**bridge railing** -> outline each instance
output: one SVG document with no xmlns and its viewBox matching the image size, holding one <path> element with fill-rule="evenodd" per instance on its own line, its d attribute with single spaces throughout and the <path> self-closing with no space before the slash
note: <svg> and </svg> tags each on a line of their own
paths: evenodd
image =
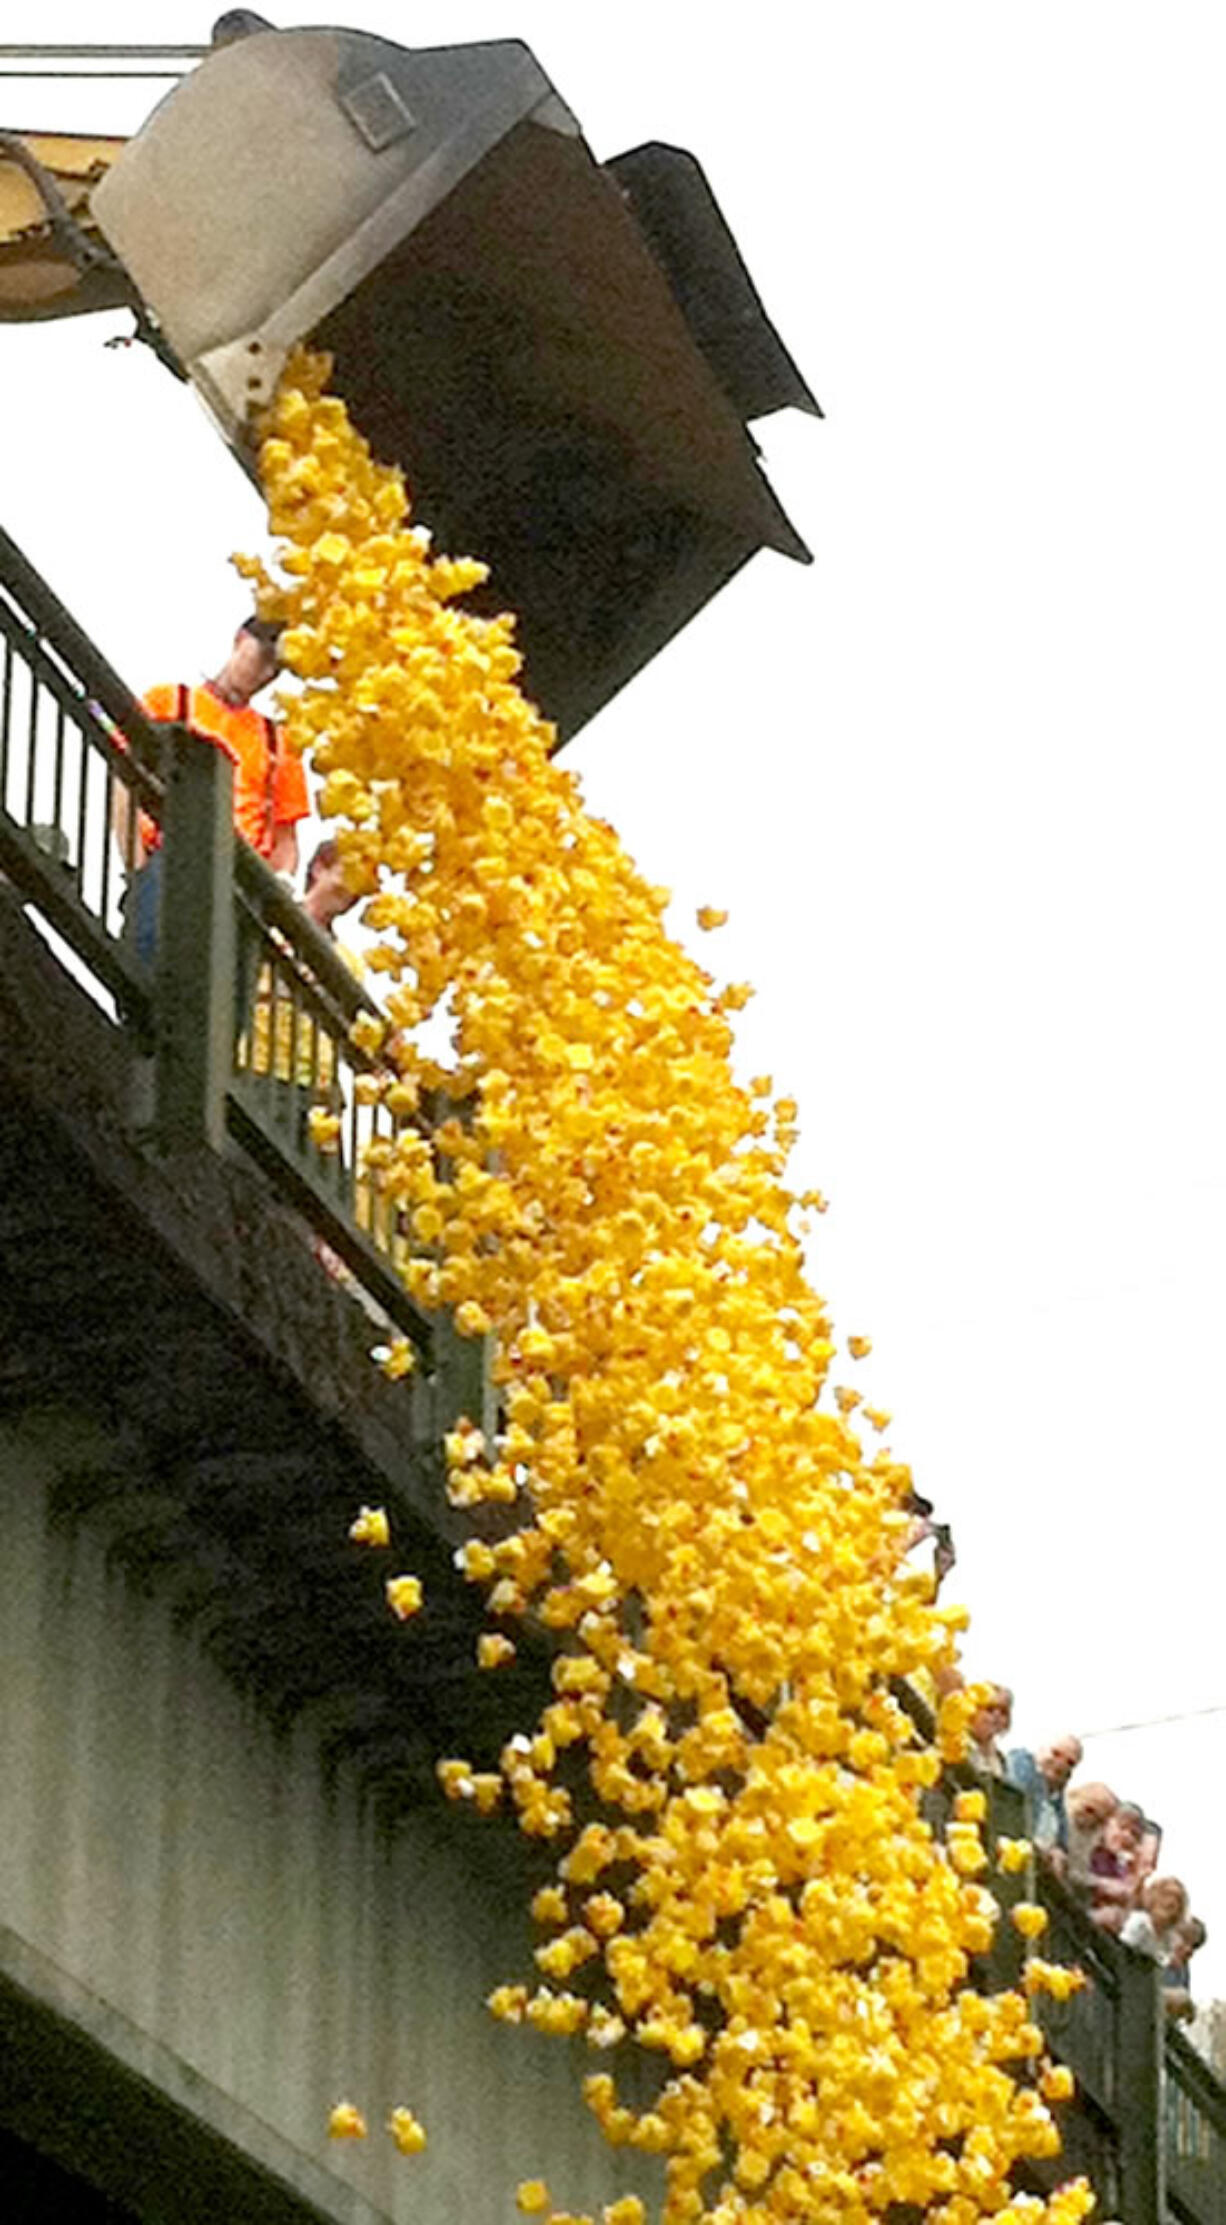
<svg viewBox="0 0 1226 2225">
<path fill-rule="evenodd" d="M 1168 2215 L 1183 2225 L 1226 2225 L 1226 2091 L 1181 2031 L 1171 2027 L 1165 2037 L 1164 2142 Z"/>
<path fill-rule="evenodd" d="M 337 1253 L 407 1335 L 424 1350 L 428 1340 L 424 1317 L 406 1296 L 399 1271 L 411 1251 L 406 1214 L 385 1187 L 387 1167 L 396 1138 L 407 1127 L 428 1131 L 424 1115 L 390 1108 L 385 1095 L 398 1084 L 397 1073 L 373 1038 L 368 1048 L 354 1038 L 353 1027 L 365 1014 L 382 1034 L 382 1017 L 341 954 L 252 850 L 233 844 L 236 1007 L 226 1094 L 228 1128 L 292 1195 Z"/>
<path fill-rule="evenodd" d="M 1034 2177 L 1040 2185 L 1084 2173 L 1097 2190 L 1100 2214 L 1140 2225 L 1226 2225 L 1226 2089 L 1166 2014 L 1158 1967 L 1094 1924 L 1084 1906 L 1046 1864 L 1033 1858 L 1026 1871 L 992 1875 L 992 1891 L 1003 1907 L 994 1947 L 974 1975 L 989 1991 L 1018 1983 L 1023 1959 L 1019 1937 L 1008 1921 L 1008 1906 L 1022 1897 L 1039 1901 L 1049 1919 L 1037 1951 L 1050 1960 L 1081 1969 L 1086 1983 L 1065 2002 L 1039 1994 L 1035 2008 L 1052 2056 L 1072 2069 L 1077 2083 L 1076 2100 L 1060 2109 L 1062 2154 Z M 963 1764 L 948 1765 L 925 1802 L 925 1814 L 937 1836 L 942 1836 L 959 1792 L 977 1788 L 988 1798 L 982 1838 L 990 1850 L 1000 1837 L 1031 1837 L 1029 1805 L 1021 1790 Z M 936 1732 L 932 1713 L 913 1686 L 899 1683 L 895 1694 L 927 1740 Z"/>
<path fill-rule="evenodd" d="M 61 935 L 114 999 L 119 1021 L 154 1060 L 157 1140 L 166 1148 L 237 1145 L 257 1160 L 397 1328 L 431 1359 L 449 1409 L 482 1415 L 487 1397 L 483 1348 L 425 1320 L 396 1272 L 409 1249 L 405 1221 L 381 1185 L 381 1161 L 410 1112 L 393 1112 L 376 1084 L 396 1078 L 377 1048 L 353 1039 L 354 1020 L 379 1011 L 340 956 L 260 859 L 233 836 L 229 763 L 221 751 L 180 729 L 157 728 L 8 536 L 0 531 L 0 869 Z M 1075 2072 L 1079 2099 L 1064 2111 L 1060 2176 L 1085 2169 L 1106 2212 L 1138 2225 L 1226 2225 L 1226 2091 L 1164 2014 L 1156 1969 L 1097 1928 L 1062 1884 L 1038 1863 L 1028 1875 L 994 1878 L 998 1899 L 1040 1898 L 1050 1917 L 1045 1952 L 1082 1968 L 1088 1983 L 1064 2005 L 1047 2000 L 1040 2011 L 1052 2052 Z M 123 905 L 139 863 L 137 818 L 143 811 L 165 837 L 156 963 L 142 965 Z M 926 1801 L 927 1817 L 940 1836 L 958 1790 L 981 1786 L 990 1798 L 986 1842 L 1026 1832 L 1025 1801 L 1016 1788 L 951 1768 Z M 1005 1917 L 978 1980 L 994 1988 L 1017 1982 L 1022 1944 Z M 898 1697 L 929 1739 L 933 1718 L 911 1686 L 897 1686 Z"/>
<path fill-rule="evenodd" d="M 152 1032 L 152 996 L 124 927 L 123 897 L 136 862 L 138 810 L 161 816 L 157 735 L 124 685 L 6 533 L 0 532 L 0 869 L 35 905 L 112 995 L 126 1020 L 148 1040 Z"/>
<path fill-rule="evenodd" d="M 407 1253 L 407 1222 L 382 1188 L 382 1166 L 401 1121 L 376 1085 L 397 1079 L 375 1047 L 364 1048 L 351 1036 L 354 1020 L 378 1010 L 338 953 L 258 856 L 233 835 L 228 757 L 182 729 L 153 723 L 9 536 L 0 531 L 0 870 L 58 933 L 114 1001 L 119 1021 L 154 1064 L 154 1139 L 167 1149 L 237 1145 L 257 1160 L 385 1317 L 424 1354 L 433 1332 L 396 1271 Z M 141 951 L 125 903 L 141 867 L 141 818 L 162 837 L 155 955 Z M 448 1352 L 452 1380 L 480 1374 L 464 1350 Z M 457 1341 L 435 1332 L 440 1349 Z"/>
</svg>

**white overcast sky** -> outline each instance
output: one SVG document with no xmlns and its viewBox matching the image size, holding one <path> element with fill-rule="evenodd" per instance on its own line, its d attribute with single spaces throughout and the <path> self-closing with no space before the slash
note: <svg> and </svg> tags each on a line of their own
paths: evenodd
<svg viewBox="0 0 1226 2225">
<path fill-rule="evenodd" d="M 598 157 L 655 137 L 688 146 L 701 158 L 770 311 L 828 413 L 761 428 L 773 483 L 817 556 L 810 570 L 764 555 L 571 748 L 594 806 L 614 820 L 649 876 L 677 890 L 676 931 L 689 938 L 697 903 L 727 904 L 733 919 L 699 954 L 759 988 L 740 1030 L 746 1071 L 768 1069 L 803 1108 L 797 1174 L 831 1196 L 813 1268 L 843 1330 L 871 1332 L 876 1349 L 856 1377 L 897 1416 L 890 1440 L 958 1536 L 956 1591 L 974 1610 L 967 1664 L 1016 1686 L 1020 1737 L 1102 1727 L 1226 1703 L 1220 1635 L 1226 1519 L 1226 1090 L 1223 1085 L 1223 675 L 1226 348 L 1220 303 L 1226 14 L 1214 0 L 817 0 L 734 11 L 636 0 L 601 10 L 543 0 L 455 1 L 448 11 L 356 0 L 349 21 L 408 43 L 523 36 L 579 116 Z M 135 686 L 210 670 L 246 601 L 224 558 L 261 540 L 257 502 L 194 403 L 143 350 L 102 350 L 119 318 L 1 332 L 0 517 Z M 1220 1852 L 1226 1714 L 1091 1742 L 1088 1763 L 1166 1823 L 1168 1855 L 1216 1933 L 1201 1963 L 1200 1991 L 1226 1992 L 1226 1886 Z M 0 39 L 205 40 L 215 9 L 174 0 L 0 5 Z M 0 123 L 133 129 L 156 89 L 0 86 Z M 333 18 L 269 5 L 280 25 Z"/>
</svg>

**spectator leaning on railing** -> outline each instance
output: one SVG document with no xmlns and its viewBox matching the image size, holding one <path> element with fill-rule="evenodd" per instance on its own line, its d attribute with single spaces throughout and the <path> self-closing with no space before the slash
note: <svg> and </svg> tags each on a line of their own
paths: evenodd
<svg viewBox="0 0 1226 2225">
<path fill-rule="evenodd" d="M 1140 1904 L 1127 1915 L 1120 1932 L 1121 1943 L 1164 1966 L 1171 1960 L 1181 1928 L 1188 1916 L 1188 1895 L 1181 1880 L 1165 1876 L 1146 1880 L 1140 1891 Z"/>
<path fill-rule="evenodd" d="M 1207 1929 L 1202 1919 L 1190 1914 L 1178 1927 L 1170 1947 L 1168 1959 L 1162 1969 L 1163 2001 L 1168 2016 L 1178 2021 L 1191 2021 L 1195 2011 L 1190 1984 L 1190 1965 L 1192 1956 L 1207 1942 Z"/>
<path fill-rule="evenodd" d="M 1104 1783 L 1095 1781 L 1071 1787 L 1066 1796 L 1066 1811 L 1068 1822 L 1067 1881 L 1081 1902 L 1089 1904 L 1093 1878 L 1091 1866 L 1092 1856 L 1100 1841 L 1107 1822 L 1119 1804 L 1116 1794 Z"/>
<path fill-rule="evenodd" d="M 1068 1851 L 1068 1819 L 1065 1802 L 1065 1789 L 1084 1752 L 1078 1737 L 1067 1731 L 1033 1752 L 1021 1747 L 1010 1752 L 1007 1762 L 1008 1779 L 1028 1796 L 1032 1841 L 1037 1851 L 1051 1861 L 1053 1867 L 1063 1872 Z"/>
<path fill-rule="evenodd" d="M 1007 1775 L 1006 1759 L 999 1741 L 1010 1729 L 1012 1718 L 1013 1695 L 1009 1688 L 995 1683 L 991 1688 L 991 1698 L 972 1715 L 969 1727 L 970 1738 L 968 1756 L 972 1766 L 982 1775 L 1005 1779 Z"/>
<path fill-rule="evenodd" d="M 1145 1875 L 1142 1865 L 1142 1848 L 1146 1830 L 1145 1814 L 1134 1802 L 1118 1803 L 1106 1822 L 1090 1857 L 1090 1911 L 1093 1921 L 1104 1929 L 1119 1932 L 1129 1911 L 1137 1905 Z"/>
</svg>

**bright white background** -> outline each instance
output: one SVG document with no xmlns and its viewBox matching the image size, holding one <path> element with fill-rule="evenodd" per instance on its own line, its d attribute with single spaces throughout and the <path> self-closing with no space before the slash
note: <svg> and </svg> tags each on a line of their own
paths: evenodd
<svg viewBox="0 0 1226 2225">
<path fill-rule="evenodd" d="M 1108 1726 L 1224 1702 L 1226 1099 L 1223 1083 L 1223 675 L 1226 359 L 1220 304 L 1226 18 L 1214 1 L 761 0 L 751 11 L 627 0 L 607 11 L 541 0 L 457 1 L 447 12 L 354 0 L 353 20 L 411 44 L 519 34 L 532 45 L 603 156 L 655 136 L 691 147 L 703 161 L 769 309 L 828 412 L 762 428 L 774 483 L 817 555 L 810 571 L 764 555 L 571 749 L 594 806 L 615 820 L 649 876 L 676 888 L 676 930 L 760 993 L 741 1024 L 745 1070 L 768 1069 L 803 1105 L 797 1176 L 830 1194 L 813 1268 L 842 1329 L 871 1331 L 876 1349 L 856 1378 L 898 1417 L 890 1440 L 956 1530 L 961 1560 L 952 1586 L 975 1611 L 968 1665 L 1016 1685 L 1021 1736 Z M 261 540 L 259 505 L 190 397 L 143 350 L 103 351 L 108 319 L 0 332 L 0 516 L 134 685 L 211 670 L 246 602 L 224 558 Z M 1197 1990 L 1226 1992 L 1226 1886 L 1220 1856 L 1225 1714 L 1090 1742 L 1088 1764 L 1165 1821 L 1168 1854 L 1214 1931 Z M 207 39 L 209 4 L 0 5 L 0 39 Z M 156 91 L 4 85 L 0 123 L 133 129 Z M 693 935 L 695 905 L 731 907 L 722 937 Z"/>
</svg>

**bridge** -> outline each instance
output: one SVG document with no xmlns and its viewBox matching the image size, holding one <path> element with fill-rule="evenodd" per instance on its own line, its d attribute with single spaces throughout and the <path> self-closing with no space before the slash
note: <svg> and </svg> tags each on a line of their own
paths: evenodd
<svg viewBox="0 0 1226 2225">
<path fill-rule="evenodd" d="M 526 1904 L 541 1857 L 509 1828 L 438 1800 L 434 1761 L 457 1751 L 486 1766 L 545 1695 L 550 1657 L 526 1631 L 515 1667 L 489 1679 L 472 1666 L 481 1616 L 451 1557 L 470 1526 L 447 1508 L 436 1449 L 452 1417 L 489 1408 L 484 1353 L 414 1307 L 396 1271 L 401 1233 L 362 1166 L 396 1118 L 367 1085 L 378 1058 L 350 1034 L 369 999 L 330 945 L 231 829 L 226 760 L 173 730 L 159 732 L 11 540 L 0 532 L 0 1488 L 4 1503 L 0 1699 L 6 1826 L 0 1846 L 0 2183 L 16 2191 L 6 2216 L 82 2221 L 311 2220 L 503 2219 L 515 2180 L 540 2175 L 589 2209 L 636 2182 L 651 2197 L 651 2167 L 608 2156 L 576 2090 L 583 2055 L 488 2018 L 484 1996 L 526 1961 Z M 1086 1989 L 1044 2012 L 1050 2046 L 1079 2080 L 1047 2185 L 1082 2169 L 1125 2225 L 1226 2225 L 1226 2092 L 1163 2014 L 1155 1970 L 1095 1929 L 1057 1882 L 1042 1874 L 999 1879 L 1000 1894 L 1046 1901 L 1052 1953 L 1085 1969 Z M 400 1565 L 424 1577 L 427 1605 L 407 1635 L 382 1608 L 382 1565 L 345 1542 L 360 1502 L 388 1507 Z M 142 967 L 122 916 L 140 809 L 164 831 L 163 904 L 156 964 Z M 378 2117 L 407 2102 L 429 2127 L 427 2154 L 404 2162 L 383 2139 L 330 2149 L 323 2127 L 343 2093 Z M 993 1784 L 987 1838 L 1025 1834 L 1022 1795 Z M 321 1153 L 302 1114 L 311 1094 L 342 1109 L 336 1150 Z M 1004 1922 L 982 1981 L 1014 1983 L 1022 1944 Z M 371 1344 L 402 1337 L 417 1363 L 401 1382 L 371 1367 Z M 962 1778 L 953 1769 L 932 1799 L 936 1831 Z M 320 1271 L 320 1241 L 345 1264 L 343 1282 Z M 277 1071 L 280 1036 L 292 1046 L 292 1083 Z M 267 1056 L 255 1049 L 255 1005 L 267 1021 Z"/>
</svg>

